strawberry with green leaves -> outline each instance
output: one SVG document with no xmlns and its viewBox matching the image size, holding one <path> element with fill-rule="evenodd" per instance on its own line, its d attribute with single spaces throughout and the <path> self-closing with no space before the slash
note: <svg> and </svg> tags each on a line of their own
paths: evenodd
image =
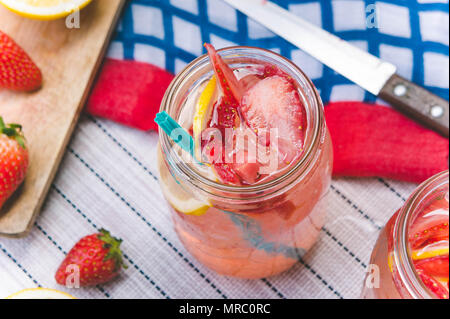
<svg viewBox="0 0 450 319">
<path fill-rule="evenodd" d="M 25 143 L 25 139 L 22 132 L 22 127 L 17 124 L 12 124 L 6 125 L 2 117 L 0 117 L 0 209 L 16 190 L 24 180 L 27 172 L 29 160 L 29 155 Z"/>
<path fill-rule="evenodd" d="M 16 91 L 34 91 L 41 87 L 42 83 L 42 73 L 25 51 L 7 35 L 0 31 L 0 88 L 4 88 Z"/>
<path fill-rule="evenodd" d="M 87 236 L 78 241 L 68 254 L 56 272 L 55 278 L 58 284 L 66 286 L 68 279 L 72 279 L 74 266 L 78 266 L 79 274 L 79 283 L 81 287 L 92 286 L 105 283 L 118 276 L 122 267 L 127 268 L 123 261 L 122 253 L 120 247 L 122 240 L 113 237 L 108 230 L 101 229 L 99 233 Z"/>
</svg>

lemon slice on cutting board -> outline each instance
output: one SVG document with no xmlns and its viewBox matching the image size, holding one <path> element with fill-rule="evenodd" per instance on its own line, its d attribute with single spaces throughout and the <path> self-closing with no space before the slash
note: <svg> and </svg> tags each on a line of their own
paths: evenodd
<svg viewBox="0 0 450 319">
<path fill-rule="evenodd" d="M 162 165 L 165 165 L 163 161 L 161 152 L 162 151 L 158 150 L 158 165 L 160 165 L 160 185 L 164 195 L 167 200 L 172 206 L 176 210 L 185 214 L 199 216 L 204 215 L 211 206 L 209 203 L 201 201 L 195 198 L 191 195 L 186 192 L 171 175 L 168 169 Z"/>
<path fill-rule="evenodd" d="M 57 290 L 44 288 L 36 288 L 32 289 L 26 289 L 18 292 L 6 298 L 7 299 L 76 299 L 76 298 L 66 293 Z"/>
<path fill-rule="evenodd" d="M 199 145 L 201 145 L 201 135 L 203 131 L 207 125 L 213 109 L 213 103 L 217 90 L 217 81 L 214 75 L 209 81 L 204 89 L 201 94 L 196 105 L 193 123 L 193 136 L 195 143 L 195 154 L 197 159 L 201 160 L 200 151 Z"/>
<path fill-rule="evenodd" d="M 12 11 L 24 17 L 42 20 L 53 20 L 67 16 L 77 10 L 81 10 L 93 0 L 0 0 L 0 3 Z"/>
</svg>

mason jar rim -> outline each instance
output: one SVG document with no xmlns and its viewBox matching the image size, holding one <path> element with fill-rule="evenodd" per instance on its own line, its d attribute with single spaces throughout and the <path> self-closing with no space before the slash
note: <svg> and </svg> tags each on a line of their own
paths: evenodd
<svg viewBox="0 0 450 319">
<path fill-rule="evenodd" d="M 394 226 L 393 238 L 394 240 L 393 250 L 395 263 L 401 280 L 410 295 L 415 299 L 428 299 L 435 298 L 429 291 L 429 290 L 423 283 L 416 271 L 409 250 L 409 246 L 408 235 L 409 227 L 417 215 L 417 211 L 421 206 L 435 191 L 449 183 L 449 169 L 433 176 L 421 184 L 410 196 L 400 210 Z"/>
<path fill-rule="evenodd" d="M 304 105 L 305 109 L 309 105 L 314 113 L 314 119 L 310 142 L 301 157 L 293 167 L 280 176 L 260 184 L 239 186 L 223 184 L 205 177 L 185 163 L 178 156 L 175 167 L 171 167 L 178 173 L 188 177 L 186 180 L 191 182 L 194 186 L 203 190 L 208 188 L 232 194 L 253 193 L 260 192 L 272 188 L 289 181 L 294 176 L 303 168 L 302 175 L 309 167 L 320 142 L 322 128 L 325 122 L 323 111 L 323 104 L 319 95 L 312 82 L 300 68 L 288 59 L 272 51 L 262 48 L 247 46 L 234 46 L 216 50 L 226 60 L 234 58 L 238 58 L 247 54 L 264 56 L 271 59 L 286 68 L 290 70 L 290 76 L 298 83 L 306 84 L 306 88 L 312 93 L 313 97 L 309 99 L 307 105 Z M 183 71 L 179 73 L 171 83 L 164 96 L 161 105 L 160 111 L 168 111 L 171 104 L 182 84 L 191 74 L 197 68 L 210 64 L 208 55 L 205 54 L 197 58 L 187 65 Z M 159 127 L 159 141 L 164 154 L 169 154 L 168 150 L 175 144 L 163 130 Z"/>
</svg>

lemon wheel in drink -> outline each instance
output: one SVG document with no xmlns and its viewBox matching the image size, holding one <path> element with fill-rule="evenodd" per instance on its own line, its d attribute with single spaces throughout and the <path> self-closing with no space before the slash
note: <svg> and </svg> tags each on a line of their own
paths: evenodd
<svg viewBox="0 0 450 319">
<path fill-rule="evenodd" d="M 208 202 L 204 202 L 197 199 L 188 194 L 170 173 L 162 159 L 162 155 L 160 150 L 158 150 L 158 165 L 160 165 L 160 184 L 162 191 L 166 198 L 173 208 L 179 212 L 189 215 L 193 215 L 198 216 L 204 215 L 211 206 Z"/>
</svg>

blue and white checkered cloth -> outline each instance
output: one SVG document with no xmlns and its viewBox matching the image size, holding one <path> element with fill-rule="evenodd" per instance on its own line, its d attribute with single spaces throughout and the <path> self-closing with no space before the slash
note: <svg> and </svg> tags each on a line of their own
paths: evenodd
<svg viewBox="0 0 450 319">
<path fill-rule="evenodd" d="M 65 290 L 78 297 L 116 298 L 355 298 L 359 296 L 372 249 L 380 229 L 417 185 L 375 178 L 369 179 L 334 179 L 328 197 L 329 201 L 328 220 L 317 243 L 301 262 L 282 275 L 260 280 L 241 280 L 219 276 L 202 265 L 186 251 L 173 230 L 169 208 L 163 198 L 158 183 L 156 157 L 157 134 L 141 132 L 101 119 L 83 115 L 41 213 L 28 237 L 24 239 L 0 239 L 0 298 L 22 289 L 40 286 Z M 376 101 L 374 97 L 219 0 L 133 0 L 128 2 L 108 55 L 115 58 L 135 59 L 152 63 L 174 72 L 180 71 L 186 64 L 203 52 L 202 42 L 210 42 L 218 47 L 240 44 L 272 49 L 293 60 L 313 79 L 325 101 L 352 100 Z M 396 65 L 400 74 L 448 99 L 449 73 L 449 5 L 447 0 L 333 0 L 277 0 L 275 2 L 317 25 Z M 96 231 L 101 227 L 108 228 L 114 235 L 124 239 L 123 247 L 126 263 L 130 266 L 118 280 L 96 288 L 68 290 L 58 287 L 53 276 L 59 264 L 78 238 Z M 378 28 L 368 29 L 366 25 L 366 7 L 373 4 L 376 8 Z"/>
<path fill-rule="evenodd" d="M 324 101 L 352 100 L 374 102 L 376 97 L 358 87 L 289 43 L 220 0 L 136 0 L 129 2 L 109 54 L 112 57 L 138 60 L 152 63 L 175 73 L 183 69 L 186 64 L 204 52 L 203 43 L 209 42 L 218 47 L 237 45 L 247 45 L 261 47 L 273 50 L 292 60 L 301 67 L 314 82 L 319 90 Z M 365 0 L 275 0 L 274 2 L 312 23 L 397 66 L 399 74 L 428 89 L 448 100 L 449 71 L 449 29 L 448 0 L 385 0 L 381 1 Z M 376 24 L 367 26 L 367 18 L 375 12 Z"/>
</svg>

